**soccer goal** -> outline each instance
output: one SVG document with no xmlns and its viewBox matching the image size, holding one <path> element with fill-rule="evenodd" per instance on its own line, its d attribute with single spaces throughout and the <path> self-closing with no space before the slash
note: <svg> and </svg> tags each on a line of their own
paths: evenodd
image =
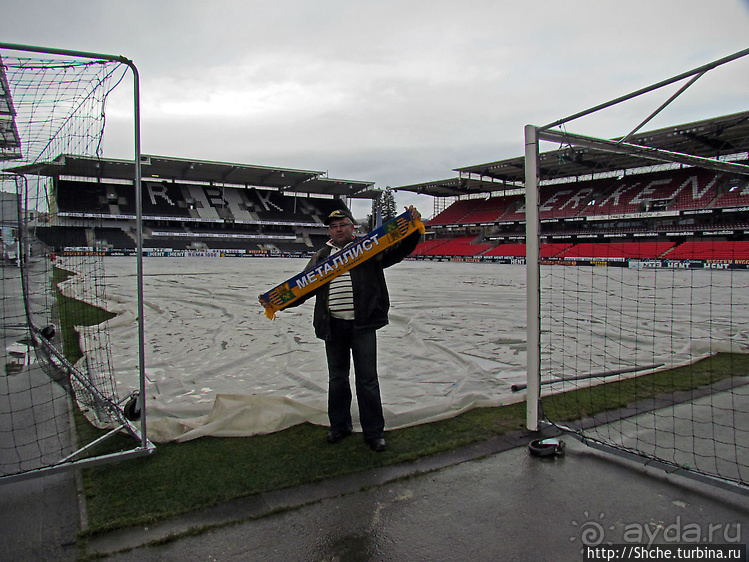
<svg viewBox="0 0 749 562">
<path fill-rule="evenodd" d="M 139 340 L 140 391 L 119 395 L 109 348 L 109 322 L 115 317 L 107 293 L 105 263 L 98 246 L 96 229 L 104 226 L 85 216 L 71 217 L 63 211 L 66 203 L 57 198 L 56 183 L 66 179 L 54 170 L 71 155 L 95 168 L 102 153 L 108 101 L 121 84 L 133 83 L 132 127 L 134 142 L 131 183 L 137 195 L 139 247 L 142 251 L 140 206 L 140 154 L 137 68 L 123 57 L 0 43 L 0 194 L 3 248 L 1 297 L 2 308 L 4 369 L 0 382 L 0 483 L 151 453 L 153 447 L 146 434 L 142 322 L 138 322 Z M 141 250 L 134 273 L 139 291 L 137 318 L 143 319 Z M 87 193 L 81 192 L 77 204 L 85 205 Z"/>
<path fill-rule="evenodd" d="M 746 240 L 746 225 L 720 232 L 694 232 L 695 217 L 707 212 L 730 224 L 731 210 L 719 208 L 735 189 L 746 190 L 749 171 L 747 148 L 747 112 L 733 119 L 700 122 L 692 129 L 660 129 L 658 135 L 638 132 L 708 72 L 749 55 L 745 50 L 542 127 L 528 125 L 525 130 L 528 326 L 527 426 L 531 431 L 552 425 L 599 449 L 749 494 L 749 273 L 746 260 L 726 252 Z M 616 260 L 597 257 L 595 244 L 578 244 L 583 249 L 573 258 L 540 257 L 541 243 L 548 241 L 549 231 L 539 217 L 540 187 L 585 179 L 591 187 L 588 205 L 599 205 L 596 221 L 576 242 L 589 238 L 611 246 L 605 256 L 622 247 L 631 252 L 640 247 L 640 255 Z M 670 86 L 677 91 L 625 136 L 612 140 L 568 132 L 571 123 L 592 115 Z M 680 211 L 677 194 L 685 191 L 705 202 L 703 210 Z M 626 208 L 627 188 L 638 184 L 639 207 Z M 698 254 L 697 234 L 711 237 L 712 253 Z M 557 148 L 549 153 L 540 152 L 539 143 L 546 141 Z"/>
</svg>

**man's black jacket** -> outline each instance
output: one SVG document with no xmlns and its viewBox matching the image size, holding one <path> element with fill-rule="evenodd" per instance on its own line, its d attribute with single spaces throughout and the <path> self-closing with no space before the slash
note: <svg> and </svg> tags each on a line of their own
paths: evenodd
<svg viewBox="0 0 749 562">
<path fill-rule="evenodd" d="M 355 329 L 378 329 L 388 324 L 388 314 L 390 303 L 383 270 L 401 261 L 414 251 L 420 240 L 421 233 L 416 231 L 397 243 L 384 250 L 372 258 L 349 270 L 352 283 L 355 318 L 354 323 Z M 295 302 L 290 307 L 297 306 L 314 295 L 316 299 L 313 320 L 316 337 L 326 340 L 330 332 L 330 314 L 328 308 L 329 282 Z M 315 253 L 305 269 L 309 268 L 330 256 L 332 248 L 327 244 Z"/>
</svg>

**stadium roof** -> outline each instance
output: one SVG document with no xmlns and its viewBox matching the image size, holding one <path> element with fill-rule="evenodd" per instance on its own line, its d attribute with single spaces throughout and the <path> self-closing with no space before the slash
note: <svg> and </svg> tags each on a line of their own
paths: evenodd
<svg viewBox="0 0 749 562">
<path fill-rule="evenodd" d="M 141 175 L 143 180 L 181 180 L 275 188 L 285 191 L 345 196 L 355 198 L 373 198 L 373 182 L 324 178 L 324 172 L 220 162 L 147 155 L 141 155 Z M 51 161 L 21 166 L 5 170 L 14 173 L 53 177 L 66 176 L 132 180 L 134 176 L 133 160 L 104 159 L 74 155 L 61 155 Z"/>
<path fill-rule="evenodd" d="M 660 129 L 633 135 L 627 139 L 627 143 L 708 158 L 740 154 L 749 152 L 749 111 Z M 454 169 L 459 173 L 459 178 L 402 186 L 393 189 L 427 194 L 434 196 L 451 196 L 484 193 L 524 187 L 525 177 L 525 158 L 521 156 L 509 159 Z M 643 167 L 643 159 L 631 154 L 615 154 L 598 149 L 575 146 L 568 146 L 557 150 L 541 153 L 539 159 L 540 181 L 583 176 L 593 174 L 626 170 Z M 482 181 L 476 180 L 474 176 L 479 176 Z"/>
<path fill-rule="evenodd" d="M 434 196 L 441 197 L 456 196 L 491 192 L 517 188 L 517 186 L 490 179 L 479 179 L 468 177 L 458 177 L 415 184 L 394 188 L 392 189 L 407 191 Z"/>
</svg>

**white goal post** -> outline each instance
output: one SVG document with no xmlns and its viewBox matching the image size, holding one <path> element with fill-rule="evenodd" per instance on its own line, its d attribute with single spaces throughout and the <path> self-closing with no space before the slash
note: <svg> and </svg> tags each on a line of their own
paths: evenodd
<svg viewBox="0 0 749 562">
<path fill-rule="evenodd" d="M 567 147 L 573 152 L 578 149 L 593 151 L 597 154 L 624 156 L 632 162 L 641 161 L 637 168 L 644 169 L 655 164 L 665 164 L 710 171 L 733 177 L 749 177 L 749 168 L 745 156 L 737 155 L 727 158 L 713 158 L 666 149 L 643 142 L 637 144 L 629 142 L 636 133 L 689 87 L 711 70 L 749 55 L 749 48 L 731 55 L 540 127 L 527 125 L 524 132 L 525 153 L 527 305 L 527 369 L 526 426 L 529 431 L 539 431 L 546 423 L 542 405 L 542 396 L 552 392 L 546 385 L 546 393 L 542 392 L 543 385 L 549 384 L 549 377 L 566 376 L 568 380 L 587 378 L 574 372 L 550 375 L 544 381 L 543 362 L 552 363 L 548 356 L 562 344 L 545 348 L 542 340 L 547 332 L 554 329 L 555 321 L 542 311 L 542 304 L 544 297 L 542 268 L 575 269 L 569 267 L 546 265 L 540 257 L 541 243 L 543 238 L 540 216 L 540 187 L 544 185 L 539 142 L 546 141 Z M 625 136 L 612 140 L 568 132 L 565 127 L 571 122 L 672 84 L 685 82 L 681 88 Z M 746 454 L 742 429 L 733 426 L 733 443 L 719 443 L 734 448 L 728 456 L 738 460 L 733 467 L 725 471 L 701 468 L 699 460 L 680 461 L 685 456 L 678 452 L 663 460 L 656 455 L 635 450 L 633 455 L 648 455 L 649 462 L 660 463 L 672 470 L 676 467 L 690 471 L 686 465 L 695 465 L 698 479 L 728 481 L 746 485 L 749 468 L 741 459 Z M 729 299 L 726 310 L 731 310 L 731 303 L 744 302 L 745 276 L 737 275 L 738 286 L 729 281 L 729 289 L 736 287 L 741 299 Z M 739 317 L 744 312 L 738 309 L 725 323 L 736 322 L 730 327 L 744 334 L 746 329 Z M 574 314 L 589 314 L 594 308 L 579 304 Z M 620 369 L 615 364 L 608 373 L 630 372 L 644 369 Z M 709 462 L 719 466 L 725 460 L 716 452 L 716 457 Z M 619 301 L 603 305 L 602 309 L 614 309 L 619 305 Z M 584 322 L 594 322 L 597 318 L 587 318 Z M 734 384 L 744 385 L 743 379 Z M 554 388 L 562 392 L 560 384 Z M 741 404 L 745 400 L 742 389 Z M 592 297 L 576 296 L 581 299 Z"/>
</svg>

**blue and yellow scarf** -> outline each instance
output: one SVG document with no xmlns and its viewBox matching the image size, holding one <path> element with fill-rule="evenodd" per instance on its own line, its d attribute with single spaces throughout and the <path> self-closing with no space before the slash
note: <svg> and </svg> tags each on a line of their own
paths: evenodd
<svg viewBox="0 0 749 562">
<path fill-rule="evenodd" d="M 299 299 L 340 275 L 371 258 L 417 230 L 423 234 L 425 230 L 423 223 L 412 218 L 411 211 L 407 210 L 346 247 L 341 251 L 310 267 L 259 297 L 270 304 L 266 309 L 265 313 L 268 318 L 275 319 L 276 312 L 282 310 Z"/>
</svg>

